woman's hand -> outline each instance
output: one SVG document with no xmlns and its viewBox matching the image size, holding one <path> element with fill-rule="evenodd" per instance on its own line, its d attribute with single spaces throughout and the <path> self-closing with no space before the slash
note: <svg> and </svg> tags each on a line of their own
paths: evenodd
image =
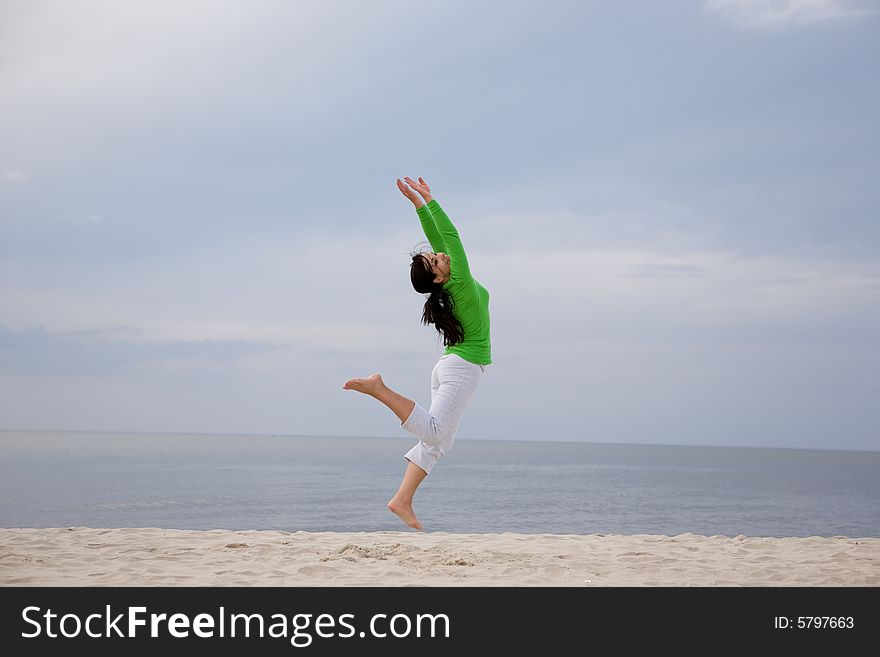
<svg viewBox="0 0 880 657">
<path fill-rule="evenodd" d="M 418 177 L 418 182 L 414 181 L 408 177 L 403 178 L 408 185 L 417 191 L 422 197 L 426 204 L 432 200 L 431 192 L 429 187 L 422 177 Z"/>
<path fill-rule="evenodd" d="M 397 179 L 397 185 L 400 190 L 414 205 L 417 209 L 424 205 L 425 203 L 419 195 L 399 179 Z"/>
</svg>

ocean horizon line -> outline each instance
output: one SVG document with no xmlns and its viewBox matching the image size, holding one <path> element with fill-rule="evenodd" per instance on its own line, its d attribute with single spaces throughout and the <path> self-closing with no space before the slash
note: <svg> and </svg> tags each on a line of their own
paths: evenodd
<svg viewBox="0 0 880 657">
<path fill-rule="evenodd" d="M 478 438 L 461 436 L 458 440 L 470 442 L 501 442 L 547 444 L 576 444 L 602 446 L 663 447 L 747 450 L 852 453 L 880 454 L 880 449 L 838 449 L 823 447 L 800 447 L 769 445 L 724 445 L 681 443 L 651 443 L 571 440 L 559 439 L 542 440 L 515 438 Z M 261 433 L 182 431 L 107 430 L 51 429 L 10 429 L 0 428 L 0 433 L 103 434 L 111 434 L 155 436 L 209 436 L 271 438 L 330 438 L 394 440 L 402 436 L 380 435 L 310 434 L 286 433 Z"/>
</svg>

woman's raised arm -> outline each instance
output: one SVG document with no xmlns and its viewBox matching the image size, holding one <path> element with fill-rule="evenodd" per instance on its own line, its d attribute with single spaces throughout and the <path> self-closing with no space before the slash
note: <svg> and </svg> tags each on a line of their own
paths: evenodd
<svg viewBox="0 0 880 657">
<path fill-rule="evenodd" d="M 441 234 L 436 227 L 431 211 L 427 203 L 433 200 L 430 194 L 430 190 L 420 177 L 421 184 L 415 183 L 405 176 L 406 179 L 418 193 L 412 190 L 407 184 L 397 180 L 398 187 L 404 195 L 412 201 L 416 208 L 423 231 L 434 252 L 447 252 L 447 245 Z"/>
<path fill-rule="evenodd" d="M 420 219 L 423 213 L 430 213 L 434 229 L 438 232 L 439 239 L 443 244 L 443 248 L 435 247 L 434 242 L 426 231 L 426 235 L 434 248 L 435 252 L 440 251 L 447 253 L 451 260 L 451 277 L 458 279 L 465 279 L 471 277 L 468 260 L 457 230 L 439 204 L 431 195 L 430 189 L 426 182 L 420 177 L 417 182 L 405 176 L 405 181 L 422 196 L 426 203 L 425 207 L 419 209 Z M 423 218 L 422 223 L 424 228 L 426 223 Z"/>
</svg>

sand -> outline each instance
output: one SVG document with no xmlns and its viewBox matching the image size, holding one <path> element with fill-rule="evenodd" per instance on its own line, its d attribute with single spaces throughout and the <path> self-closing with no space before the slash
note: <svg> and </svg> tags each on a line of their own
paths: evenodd
<svg viewBox="0 0 880 657">
<path fill-rule="evenodd" d="M 0 586 L 577 586 L 880 586 L 880 538 L 702 536 L 688 533 L 675 536 L 649 535 L 463 534 L 405 531 L 357 532 L 199 531 L 146 528 L 0 528 Z"/>
</svg>

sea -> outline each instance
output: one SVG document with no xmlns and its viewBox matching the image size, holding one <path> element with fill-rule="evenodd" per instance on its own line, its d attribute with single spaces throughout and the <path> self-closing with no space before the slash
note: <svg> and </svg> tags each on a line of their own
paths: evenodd
<svg viewBox="0 0 880 657">
<path fill-rule="evenodd" d="M 460 439 L 420 486 L 413 506 L 426 531 L 458 533 L 647 534 L 674 535 L 880 537 L 880 452 Z M 384 506 L 397 489 L 406 464 L 402 455 L 414 444 L 410 438 L 367 437 L 51 432 L 0 432 L 0 527 L 154 527 L 204 530 L 357 531 L 411 531 Z"/>
</svg>

